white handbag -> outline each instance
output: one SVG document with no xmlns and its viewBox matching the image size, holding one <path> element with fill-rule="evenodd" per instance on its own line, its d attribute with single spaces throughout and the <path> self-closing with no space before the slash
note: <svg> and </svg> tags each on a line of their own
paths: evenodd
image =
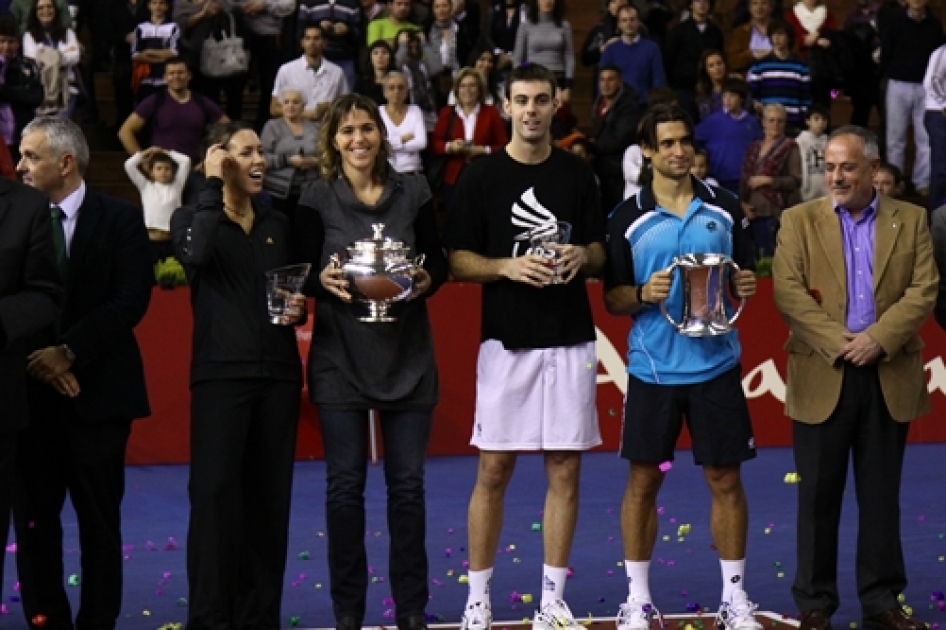
<svg viewBox="0 0 946 630">
<path fill-rule="evenodd" d="M 226 12 L 230 25 L 230 33 L 220 33 L 221 37 L 218 41 L 213 33 L 205 40 L 202 48 L 200 60 L 200 71 L 203 76 L 214 78 L 224 78 L 248 72 L 249 62 L 249 52 L 245 49 L 243 39 L 237 35 L 236 22 L 232 13 Z"/>
</svg>

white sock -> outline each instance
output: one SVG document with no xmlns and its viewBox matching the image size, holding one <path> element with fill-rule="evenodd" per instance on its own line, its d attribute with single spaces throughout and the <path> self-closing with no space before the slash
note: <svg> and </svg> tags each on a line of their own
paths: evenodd
<svg viewBox="0 0 946 630">
<path fill-rule="evenodd" d="M 468 584 L 469 588 L 467 606 L 471 606 L 475 603 L 480 602 L 489 608 L 490 600 L 489 596 L 490 588 L 490 584 L 493 572 L 493 567 L 478 571 L 468 570 Z"/>
<path fill-rule="evenodd" d="M 625 559 L 624 564 L 628 582 L 629 593 L 628 602 L 632 599 L 650 602 L 652 601 L 649 587 L 649 571 L 650 561 L 632 561 Z"/>
<path fill-rule="evenodd" d="M 745 590 L 744 578 L 745 566 L 745 559 L 737 560 L 721 560 L 720 561 L 722 576 L 723 586 L 721 602 L 727 603 L 731 603 L 733 593 L 737 590 Z"/>
<path fill-rule="evenodd" d="M 543 573 L 542 594 L 540 607 L 543 607 L 555 600 L 562 600 L 567 576 L 567 568 L 554 567 L 544 564 L 543 567 Z"/>
</svg>

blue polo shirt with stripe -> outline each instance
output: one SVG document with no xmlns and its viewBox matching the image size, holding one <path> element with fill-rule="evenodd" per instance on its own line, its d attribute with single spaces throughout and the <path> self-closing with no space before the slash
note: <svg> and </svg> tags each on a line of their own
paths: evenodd
<svg viewBox="0 0 946 630">
<path fill-rule="evenodd" d="M 676 256 L 691 253 L 718 253 L 731 256 L 741 268 L 755 269 L 755 257 L 747 229 L 748 223 L 736 198 L 725 190 L 711 186 L 693 177 L 694 196 L 683 218 L 657 205 L 651 187 L 646 187 L 617 207 L 609 217 L 606 291 L 622 286 L 638 286 L 646 283 L 653 273 L 668 268 Z M 628 373 L 644 382 L 669 385 L 690 385 L 708 381 L 738 365 L 742 353 L 736 329 L 724 335 L 696 338 L 680 335 L 665 318 L 658 306 L 643 308 L 634 316 L 628 342 Z M 668 312 L 679 322 L 684 301 L 682 271 L 676 271 L 666 304 Z"/>
</svg>

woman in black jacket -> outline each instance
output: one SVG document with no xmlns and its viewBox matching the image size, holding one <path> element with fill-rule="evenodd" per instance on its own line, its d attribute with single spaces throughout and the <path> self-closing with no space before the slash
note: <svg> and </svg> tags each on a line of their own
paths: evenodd
<svg viewBox="0 0 946 630">
<path fill-rule="evenodd" d="M 266 161 L 258 135 L 244 123 L 225 123 L 212 128 L 204 167 L 207 180 L 195 206 L 183 206 L 172 215 L 171 226 L 176 255 L 183 265 L 191 288 L 194 325 L 191 376 L 191 464 L 188 490 L 191 507 L 187 546 L 187 564 L 189 585 L 188 628 L 237 627 L 278 628 L 286 555 L 291 487 L 302 375 L 293 326 L 271 324 L 267 301 L 266 271 L 291 263 L 289 225 L 285 216 L 252 198 L 262 189 Z M 304 320 L 303 298 L 299 295 L 291 302 L 297 324 Z"/>
</svg>

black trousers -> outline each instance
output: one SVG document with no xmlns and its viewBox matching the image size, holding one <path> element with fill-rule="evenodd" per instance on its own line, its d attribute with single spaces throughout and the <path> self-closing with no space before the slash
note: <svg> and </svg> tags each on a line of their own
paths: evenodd
<svg viewBox="0 0 946 630">
<path fill-rule="evenodd" d="M 189 588 L 188 629 L 253 628 L 260 630 L 280 629 L 280 606 L 286 560 L 290 502 L 301 383 L 260 379 L 208 381 L 192 385 L 191 422 L 191 464 L 188 490 L 191 508 L 187 545 L 187 565 Z"/>
<path fill-rule="evenodd" d="M 15 475 L 16 433 L 1 433 L 0 438 L 0 545 L 0 551 L 4 551 L 0 555 L 0 584 L 3 583 L 4 560 L 12 511 Z"/>
<path fill-rule="evenodd" d="M 892 421 L 883 397 L 876 366 L 860 367 L 845 364 L 843 385 L 836 410 L 823 424 L 813 425 L 794 422 L 794 458 L 800 478 L 797 523 L 797 571 L 792 589 L 799 610 L 823 609 L 829 615 L 838 609 L 839 601 L 837 581 L 838 533 L 849 458 L 853 460 L 855 489 L 858 506 L 858 530 L 856 546 L 856 580 L 863 616 L 872 616 L 899 606 L 897 599 L 907 583 L 900 536 L 899 492 L 908 425 Z"/>
<path fill-rule="evenodd" d="M 270 118 L 270 103 L 275 81 L 280 65 L 279 35 L 262 35 L 250 34 L 247 39 L 247 47 L 251 54 L 257 71 L 259 103 L 254 124 L 255 129 L 259 133 Z"/>
<path fill-rule="evenodd" d="M 123 568 L 120 509 L 125 487 L 125 451 L 131 428 L 131 419 L 91 424 L 82 422 L 75 412 L 72 401 L 50 392 L 49 408 L 31 415 L 31 426 L 19 434 L 16 466 L 17 484 L 14 512 L 18 548 L 17 561 L 24 613 L 28 624 L 39 614 L 47 618 L 42 630 L 114 630 L 121 609 Z M 64 587 L 62 509 L 68 493 L 78 521 L 82 579 L 79 609 L 73 625 L 71 607 Z"/>
</svg>

